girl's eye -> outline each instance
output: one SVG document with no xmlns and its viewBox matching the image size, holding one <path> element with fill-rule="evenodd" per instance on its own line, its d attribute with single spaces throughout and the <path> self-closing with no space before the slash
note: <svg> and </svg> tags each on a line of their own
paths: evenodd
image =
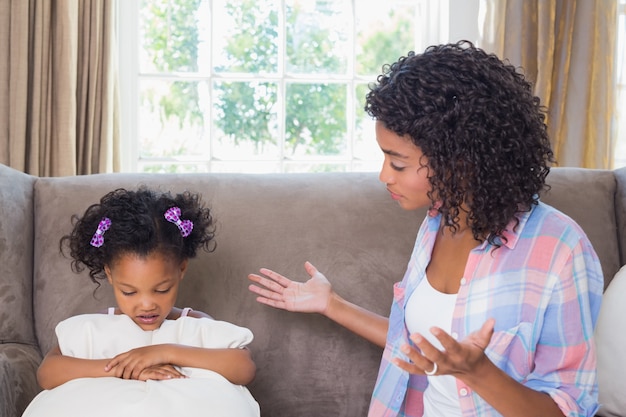
<svg viewBox="0 0 626 417">
<path fill-rule="evenodd" d="M 125 296 L 131 296 L 135 294 L 135 292 L 128 292 L 122 291 L 122 294 Z"/>
<path fill-rule="evenodd" d="M 156 290 L 154 291 L 160 294 L 164 294 L 169 292 L 171 288 L 170 286 L 169 288 L 161 290 Z"/>
</svg>

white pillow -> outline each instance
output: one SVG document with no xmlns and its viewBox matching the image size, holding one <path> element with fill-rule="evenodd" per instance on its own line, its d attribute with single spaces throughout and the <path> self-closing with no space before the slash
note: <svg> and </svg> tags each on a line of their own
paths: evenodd
<svg viewBox="0 0 626 417">
<path fill-rule="evenodd" d="M 259 406 L 246 387 L 233 384 L 216 372 L 198 368 L 182 367 L 181 371 L 187 378 L 158 381 L 154 380 L 142 381 L 111 377 L 74 379 L 51 390 L 40 391 L 21 417 L 133 417 L 137 416 L 166 417 L 178 416 L 195 417 L 260 417 Z M 203 318 L 182 317 L 177 320 L 166 320 L 158 330 L 144 331 L 125 315 L 88 314 L 69 318 L 58 324 L 56 330 L 61 352 L 69 356 L 87 359 L 109 358 L 136 347 L 166 343 L 174 343 L 209 348 L 234 348 L 247 346 L 254 338 L 250 330 L 230 323 Z"/>
<path fill-rule="evenodd" d="M 626 264 L 617 273 L 604 293 L 595 333 L 596 340 L 600 409 L 597 415 L 606 417 L 613 416 L 622 416 L 626 410 L 626 397 L 623 386 L 623 380 L 626 373 L 626 327 L 623 322 L 626 315 Z"/>
</svg>

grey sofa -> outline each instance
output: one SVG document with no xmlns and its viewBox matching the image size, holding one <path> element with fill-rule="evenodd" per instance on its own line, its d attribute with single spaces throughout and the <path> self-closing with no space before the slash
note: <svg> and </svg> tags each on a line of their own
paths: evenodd
<svg viewBox="0 0 626 417">
<path fill-rule="evenodd" d="M 178 305 L 204 310 L 216 318 L 250 328 L 256 337 L 251 347 L 258 369 L 256 378 L 249 388 L 259 403 L 264 417 L 364 416 L 376 376 L 381 350 L 320 316 L 282 312 L 257 304 L 248 289 L 247 274 L 266 266 L 298 279 L 306 279 L 303 264 L 308 259 L 324 272 L 340 294 L 354 302 L 379 313 L 387 314 L 391 302 L 392 284 L 401 279 L 424 212 L 404 212 L 390 198 L 374 173 L 253 175 L 239 174 L 108 174 L 55 178 L 36 178 L 0 165 L 0 417 L 18 417 L 38 391 L 35 374 L 42 357 L 54 342 L 54 327 L 59 321 L 75 314 L 98 311 L 115 303 L 107 286 L 97 291 L 87 276 L 71 273 L 69 260 L 59 253 L 59 238 L 70 230 L 70 215 L 79 213 L 105 193 L 117 187 L 134 188 L 141 184 L 174 191 L 191 190 L 200 192 L 213 209 L 218 225 L 216 252 L 201 254 L 191 262 L 189 272 L 182 284 Z M 626 168 L 614 171 L 555 168 L 547 178 L 553 189 L 542 198 L 576 219 L 590 237 L 601 260 L 607 286 L 626 258 Z"/>
</svg>

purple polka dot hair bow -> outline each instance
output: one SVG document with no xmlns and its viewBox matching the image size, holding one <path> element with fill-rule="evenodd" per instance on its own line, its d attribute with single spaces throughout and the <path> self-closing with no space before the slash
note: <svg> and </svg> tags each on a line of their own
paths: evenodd
<svg viewBox="0 0 626 417">
<path fill-rule="evenodd" d="M 193 222 L 189 220 L 180 220 L 181 210 L 179 207 L 171 207 L 165 212 L 164 216 L 166 220 L 172 223 L 176 224 L 183 238 L 189 236 L 193 229 Z"/>
<path fill-rule="evenodd" d="M 110 228 L 111 224 L 111 220 L 107 217 L 103 217 L 99 223 L 96 231 L 91 240 L 90 244 L 95 247 L 98 248 L 102 246 L 104 242 L 104 233 Z"/>
</svg>

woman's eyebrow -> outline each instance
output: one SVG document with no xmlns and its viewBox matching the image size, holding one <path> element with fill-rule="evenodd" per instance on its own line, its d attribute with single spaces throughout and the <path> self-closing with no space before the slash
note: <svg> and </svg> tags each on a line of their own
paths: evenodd
<svg viewBox="0 0 626 417">
<path fill-rule="evenodd" d="M 381 147 L 382 152 L 388 155 L 404 159 L 406 159 L 409 157 L 392 150 L 382 149 Z"/>
</svg>

